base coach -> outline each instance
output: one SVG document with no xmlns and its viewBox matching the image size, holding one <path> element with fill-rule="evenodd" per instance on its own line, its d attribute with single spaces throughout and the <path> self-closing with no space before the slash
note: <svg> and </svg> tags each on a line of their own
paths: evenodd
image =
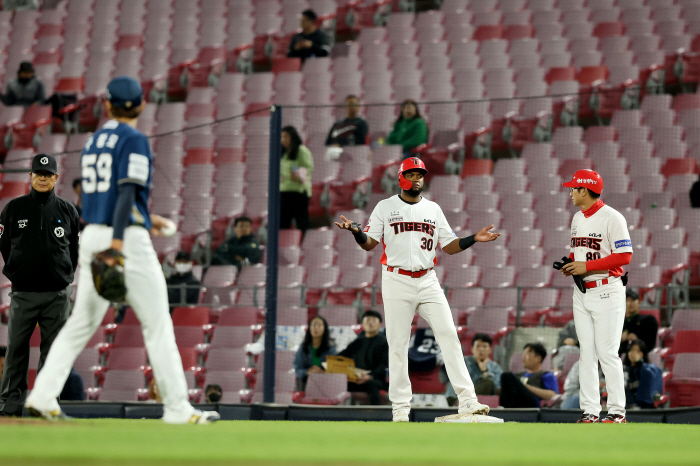
<svg viewBox="0 0 700 466">
<path fill-rule="evenodd" d="M 13 199 L 5 207 L 0 215 L 0 251 L 5 263 L 3 272 L 12 284 L 8 331 L 9 335 L 5 365 L 2 377 L 0 404 L 4 403 L 0 416 L 21 416 L 27 392 L 30 339 L 35 327 L 39 324 L 41 335 L 39 370 L 43 364 L 52 343 L 69 316 L 71 287 L 78 260 L 79 215 L 72 203 L 56 195 L 54 189 L 58 176 L 56 158 L 47 154 L 39 154 L 33 158 L 30 176 L 31 186 L 30 194 Z"/>
</svg>

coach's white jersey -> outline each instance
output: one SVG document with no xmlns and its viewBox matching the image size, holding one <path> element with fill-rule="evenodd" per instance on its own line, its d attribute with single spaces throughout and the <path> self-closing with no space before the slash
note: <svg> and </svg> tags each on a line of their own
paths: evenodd
<svg viewBox="0 0 700 466">
<path fill-rule="evenodd" d="M 574 254 L 574 260 L 583 262 L 606 257 L 613 253 L 632 253 L 633 249 L 625 218 L 621 213 L 597 200 L 601 204 L 595 204 L 585 213 L 589 213 L 588 217 L 580 210 L 573 216 L 571 228 L 571 250 Z M 585 281 L 591 281 L 600 280 L 610 275 L 619 276 L 623 274 L 622 267 L 609 270 L 609 274 L 595 274 L 585 278 Z"/>
<path fill-rule="evenodd" d="M 411 271 L 419 271 L 433 267 L 436 262 L 435 249 L 439 244 L 442 248 L 458 238 L 449 225 L 439 205 L 424 198 L 414 204 L 404 201 L 398 194 L 378 203 L 372 213 L 364 232 L 370 237 L 383 244 L 384 250 L 381 260 L 382 264 Z"/>
</svg>

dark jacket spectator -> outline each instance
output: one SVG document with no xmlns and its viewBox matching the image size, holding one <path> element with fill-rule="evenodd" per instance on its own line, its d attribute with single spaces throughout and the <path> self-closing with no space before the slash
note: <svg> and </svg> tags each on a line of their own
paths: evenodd
<svg viewBox="0 0 700 466">
<path fill-rule="evenodd" d="M 359 110 L 359 100 L 357 96 L 353 95 L 348 95 L 345 100 L 346 118 L 335 123 L 332 127 L 328 135 L 326 142 L 326 146 L 334 145 L 341 146 L 365 145 L 367 141 L 367 136 L 369 131 L 368 126 L 366 121 L 358 116 Z"/>
<path fill-rule="evenodd" d="M 5 106 L 23 106 L 27 107 L 36 103 L 42 105 L 46 100 L 46 93 L 44 83 L 36 77 L 33 66 L 31 62 L 25 61 L 20 64 L 17 74 L 17 78 L 9 83 L 5 94 L 0 94 L 0 99 Z"/>
<path fill-rule="evenodd" d="M 198 303 L 199 299 L 201 282 L 193 275 L 192 269 L 193 265 L 190 254 L 184 251 L 177 252 L 175 260 L 175 272 L 166 281 L 168 288 L 168 299 L 170 304 L 171 312 L 176 307 L 185 305 Z"/>
<path fill-rule="evenodd" d="M 364 375 L 358 378 L 357 382 L 348 382 L 348 392 L 367 392 L 370 397 L 371 405 L 380 405 L 380 390 L 385 390 L 389 387 L 386 381 L 386 371 L 388 367 L 388 343 L 386 337 L 379 332 L 382 321 L 381 314 L 375 311 L 369 310 L 362 315 L 362 327 L 365 333 L 359 335 L 357 339 L 350 343 L 347 348 L 340 352 L 339 355 L 353 359 L 357 368 L 369 371 Z"/>
<path fill-rule="evenodd" d="M 655 317 L 648 315 L 643 315 L 639 313 L 639 296 L 634 290 L 628 289 L 626 292 L 626 315 L 624 323 L 620 349 L 620 354 L 626 353 L 631 343 L 638 339 L 643 340 L 649 350 L 653 349 L 656 344 L 658 328 L 658 323 Z"/>
<path fill-rule="evenodd" d="M 648 362 L 648 355 L 649 351 L 645 343 L 640 338 L 631 342 L 625 363 L 627 378 L 625 389 L 626 393 L 627 408 L 640 408 L 651 409 L 655 408 L 654 403 L 658 396 L 662 393 L 663 377 L 661 369 L 654 365 Z"/>
<path fill-rule="evenodd" d="M 235 265 L 239 270 L 245 265 L 259 262 L 262 257 L 262 251 L 259 243 L 252 231 L 252 221 L 249 217 L 241 216 L 234 220 L 234 235 L 226 240 L 214 252 L 212 258 L 212 265 Z"/>
<path fill-rule="evenodd" d="M 294 35 L 291 40 L 288 51 L 287 56 L 301 58 L 302 62 L 311 57 L 324 57 L 329 55 L 331 48 L 329 41 L 325 33 L 316 26 L 317 16 L 313 10 L 307 9 L 302 13 L 301 24 L 302 32 Z"/>
<path fill-rule="evenodd" d="M 529 343 L 525 345 L 522 357 L 526 371 L 515 374 L 511 372 L 503 372 L 501 381 L 500 405 L 507 408 L 519 408 L 540 407 L 540 399 L 549 400 L 553 398 L 559 393 L 557 380 L 553 373 L 542 370 L 542 362 L 545 358 L 547 353 L 542 343 Z"/>
<path fill-rule="evenodd" d="M 86 397 L 83 379 L 75 369 L 71 368 L 71 369 L 63 389 L 59 397 L 61 401 L 84 401 Z"/>
<path fill-rule="evenodd" d="M 692 186 L 689 193 L 691 205 L 694 208 L 700 208 L 700 177 Z"/>
<path fill-rule="evenodd" d="M 336 354 L 336 347 L 331 345 L 330 333 L 327 321 L 321 316 L 317 316 L 311 319 L 307 327 L 306 333 L 303 341 L 296 353 L 293 365 L 297 379 L 297 390 L 304 392 L 309 373 L 318 373 L 325 372 L 321 364 L 326 361 L 326 356 Z"/>
<path fill-rule="evenodd" d="M 387 144 L 393 144 L 402 145 L 405 158 L 412 156 L 411 151 L 415 148 L 428 142 L 428 130 L 425 121 L 420 114 L 419 110 L 415 101 L 411 100 L 406 100 L 401 105 L 401 110 L 400 115 L 395 124 L 386 141 Z"/>
</svg>

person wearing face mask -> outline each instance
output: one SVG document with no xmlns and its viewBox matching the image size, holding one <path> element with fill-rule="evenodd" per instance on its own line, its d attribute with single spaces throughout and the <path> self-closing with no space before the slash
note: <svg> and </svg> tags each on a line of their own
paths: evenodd
<svg viewBox="0 0 700 466">
<path fill-rule="evenodd" d="M 17 78 L 9 83 L 5 94 L 0 94 L 0 101 L 7 106 L 22 106 L 27 107 L 36 104 L 43 105 L 46 100 L 46 93 L 44 83 L 36 77 L 33 65 L 30 61 L 25 61 L 20 64 L 17 74 Z"/>
<path fill-rule="evenodd" d="M 205 403 L 217 403 L 221 401 L 222 395 L 222 389 L 220 385 L 216 384 L 208 384 L 205 389 Z"/>
<path fill-rule="evenodd" d="M 168 288 L 168 298 L 170 305 L 171 313 L 175 307 L 198 303 L 201 283 L 192 273 L 193 262 L 189 253 L 184 251 L 177 252 L 175 260 L 175 272 L 166 280 Z"/>
<path fill-rule="evenodd" d="M 386 140 L 387 144 L 402 145 L 405 158 L 414 156 L 411 151 L 417 147 L 428 142 L 428 129 L 424 119 L 421 115 L 415 101 L 409 99 L 404 101 L 401 105 L 400 115 L 395 123 L 393 128 Z"/>
</svg>

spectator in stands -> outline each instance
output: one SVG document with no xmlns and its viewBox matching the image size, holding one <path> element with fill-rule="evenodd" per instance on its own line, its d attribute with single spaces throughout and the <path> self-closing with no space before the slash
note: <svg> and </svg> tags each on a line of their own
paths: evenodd
<svg viewBox="0 0 700 466">
<path fill-rule="evenodd" d="M 472 339 L 472 355 L 468 356 L 464 358 L 466 364 L 477 395 L 495 395 L 500 391 L 502 370 L 499 364 L 491 359 L 493 341 L 489 335 L 482 333 L 477 333 Z M 456 394 L 449 380 L 446 383 L 446 390 L 445 395 L 450 406 L 454 406 L 457 400 Z M 444 365 L 441 371 L 441 375 L 444 375 Z"/>
<path fill-rule="evenodd" d="M 691 205 L 694 208 L 700 208 L 700 176 L 697 181 L 693 184 L 689 193 Z"/>
<path fill-rule="evenodd" d="M 305 391 L 307 381 L 309 373 L 320 373 L 325 372 L 321 364 L 326 361 L 326 356 L 336 354 L 336 348 L 332 344 L 330 336 L 330 332 L 327 321 L 322 316 L 318 315 L 309 321 L 304 339 L 297 351 L 293 363 L 297 379 L 297 391 Z"/>
<path fill-rule="evenodd" d="M 632 342 L 638 339 L 643 340 L 649 350 L 653 349 L 656 343 L 658 328 L 658 323 L 655 317 L 650 315 L 643 315 L 639 313 L 639 297 L 638 293 L 631 289 L 627 289 L 626 294 L 626 313 L 621 340 L 620 350 L 620 354 L 627 353 Z"/>
<path fill-rule="evenodd" d="M 312 155 L 308 148 L 302 144 L 301 138 L 293 126 L 287 126 L 282 129 L 281 141 L 282 153 L 280 168 L 280 176 L 281 180 L 280 187 L 280 229 L 291 229 L 293 218 L 296 223 L 296 227 L 301 230 L 303 235 L 308 228 L 309 222 L 309 216 L 308 212 L 309 200 L 312 194 L 312 186 L 311 182 L 314 163 Z"/>
<path fill-rule="evenodd" d="M 536 142 L 551 142 L 552 138 L 552 116 L 551 111 L 543 111 L 538 113 L 538 122 L 533 132 L 533 140 Z"/>
<path fill-rule="evenodd" d="M 208 384 L 205 389 L 205 402 L 210 403 L 217 403 L 221 400 L 223 391 L 220 385 L 216 384 Z"/>
<path fill-rule="evenodd" d="M 661 369 L 654 365 L 648 362 L 648 355 L 649 351 L 644 341 L 640 339 L 635 339 L 630 345 L 625 362 L 625 369 L 627 374 L 626 391 L 627 409 L 636 409 L 640 408 L 649 409 L 655 408 L 654 403 L 662 393 L 663 377 Z"/>
<path fill-rule="evenodd" d="M 640 109 L 639 94 L 639 88 L 637 83 L 635 83 L 626 87 L 621 97 L 620 101 L 620 105 L 623 110 Z"/>
<path fill-rule="evenodd" d="M 648 78 L 645 84 L 645 89 L 647 94 L 664 94 L 665 69 L 663 64 L 655 64 L 650 67 L 650 73 Z"/>
<path fill-rule="evenodd" d="M 478 129 L 475 133 L 475 141 L 472 147 L 472 157 L 479 159 L 491 159 L 491 144 L 492 136 L 490 128 L 483 127 Z"/>
<path fill-rule="evenodd" d="M 402 145 L 405 159 L 414 155 L 411 151 L 417 147 L 428 142 L 428 129 L 424 119 L 420 114 L 418 107 L 415 101 L 408 99 L 401 104 L 400 114 L 392 130 L 387 138 L 386 143 Z"/>
<path fill-rule="evenodd" d="M 357 382 L 348 382 L 348 392 L 368 392 L 372 406 L 381 404 L 380 391 L 389 389 L 386 380 L 386 373 L 388 366 L 388 345 L 386 337 L 379 333 L 383 317 L 376 311 L 367 309 L 362 316 L 362 326 L 364 333 L 360 335 L 344 350 L 338 355 L 354 359 L 356 368 L 363 369 L 369 372 L 357 378 Z"/>
<path fill-rule="evenodd" d="M 580 402 L 579 361 L 574 363 L 566 377 L 564 385 L 564 391 L 562 398 L 561 409 L 580 409 Z"/>
<path fill-rule="evenodd" d="M 61 401 L 84 401 L 86 397 L 83 379 L 77 371 L 72 367 L 63 389 L 59 397 Z"/>
<path fill-rule="evenodd" d="M 578 96 L 568 96 L 563 99 L 564 103 L 560 116 L 560 123 L 564 126 L 578 126 Z"/>
<path fill-rule="evenodd" d="M 500 405 L 506 408 L 521 408 L 540 407 L 540 399 L 550 400 L 559 394 L 558 381 L 552 372 L 542 370 L 542 362 L 548 353 L 545 348 L 540 342 L 526 344 L 522 356 L 525 372 L 514 374 L 510 372 L 503 372 L 501 379 Z"/>
<path fill-rule="evenodd" d="M 572 319 L 559 331 L 557 345 L 558 350 L 556 355 L 553 359 L 553 367 L 559 371 L 563 366 L 567 355 L 569 354 L 580 353 L 580 350 L 574 320 Z"/>
<path fill-rule="evenodd" d="M 335 123 L 332 127 L 328 135 L 326 142 L 327 147 L 332 145 L 338 147 L 360 145 L 365 145 L 367 141 L 368 130 L 368 126 L 366 121 L 358 116 L 360 106 L 358 97 L 354 95 L 348 95 L 345 100 L 346 118 Z"/>
<path fill-rule="evenodd" d="M 39 9 L 40 5 L 39 0 L 3 0 L 2 5 L 4 10 L 13 10 L 17 11 L 26 10 L 34 10 Z"/>
<path fill-rule="evenodd" d="M 198 303 L 199 299 L 201 282 L 194 276 L 192 271 L 193 263 L 190 253 L 183 251 L 179 251 L 175 258 L 175 271 L 166 281 L 168 288 L 168 298 L 170 305 L 170 313 L 176 307 L 185 305 Z"/>
<path fill-rule="evenodd" d="M 45 86 L 43 82 L 36 77 L 33 65 L 30 61 L 25 61 L 20 64 L 17 74 L 17 78 L 13 80 L 9 83 L 5 94 L 0 94 L 0 101 L 7 106 L 22 106 L 27 107 L 36 104 L 42 105 L 46 101 Z"/>
<path fill-rule="evenodd" d="M 317 15 L 313 10 L 308 9 L 302 12 L 301 24 L 302 32 L 296 34 L 292 37 L 287 54 L 288 57 L 296 57 L 301 58 L 302 62 L 311 57 L 325 57 L 329 55 L 331 48 L 328 38 L 325 33 L 316 27 Z"/>
<path fill-rule="evenodd" d="M 225 241 L 213 252 L 211 265 L 235 265 L 239 270 L 246 265 L 257 263 L 262 259 L 262 252 L 259 242 L 252 230 L 252 220 L 248 217 L 244 215 L 237 217 L 234 221 L 234 235 Z"/>
</svg>

